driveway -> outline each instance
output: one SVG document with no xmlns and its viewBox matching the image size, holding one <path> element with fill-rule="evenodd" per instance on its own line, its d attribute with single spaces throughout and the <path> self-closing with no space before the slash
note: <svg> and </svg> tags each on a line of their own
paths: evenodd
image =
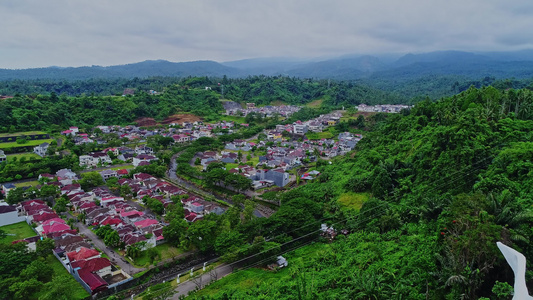
<svg viewBox="0 0 533 300">
<path fill-rule="evenodd" d="M 113 250 L 107 247 L 102 240 L 97 237 L 86 225 L 80 222 L 75 222 L 77 223 L 73 224 L 79 228 L 79 233 L 84 235 L 91 241 L 94 246 L 99 249 L 107 255 L 112 263 L 119 266 L 123 270 L 127 273 L 131 275 L 138 273 L 144 270 L 143 268 L 138 268 L 133 266 L 122 257 Z M 70 218 L 75 218 L 73 217 L 69 214 Z"/>
</svg>

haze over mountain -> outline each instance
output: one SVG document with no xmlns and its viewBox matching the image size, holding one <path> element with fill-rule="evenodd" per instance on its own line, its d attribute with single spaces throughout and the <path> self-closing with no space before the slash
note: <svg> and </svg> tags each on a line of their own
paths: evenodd
<svg viewBox="0 0 533 300">
<path fill-rule="evenodd" d="M 155 60 L 129 64 L 105 67 L 99 66 L 67 68 L 53 67 L 16 70 L 0 69 L 0 80 L 27 79 L 80 80 L 95 78 L 126 78 L 160 76 L 169 76 L 184 77 L 188 76 L 241 77 L 253 75 L 280 75 L 307 78 L 347 80 L 363 79 L 372 81 L 378 80 L 414 80 L 425 76 L 458 75 L 473 79 L 478 79 L 488 76 L 496 78 L 528 78 L 533 77 L 533 50 L 512 52 L 481 52 L 443 51 L 415 54 L 407 54 L 391 61 L 391 55 L 372 56 L 368 55 L 359 55 L 345 56 L 323 60 L 317 59 L 282 58 L 259 58 L 225 62 L 205 61 L 181 62 L 171 62 L 163 60 Z"/>
</svg>

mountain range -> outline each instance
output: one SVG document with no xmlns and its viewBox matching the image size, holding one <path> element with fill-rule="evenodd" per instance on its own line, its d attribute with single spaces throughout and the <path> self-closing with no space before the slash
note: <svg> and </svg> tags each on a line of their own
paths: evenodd
<svg viewBox="0 0 533 300">
<path fill-rule="evenodd" d="M 402 56 L 380 55 L 350 55 L 334 58 L 325 59 L 261 58 L 225 62 L 205 61 L 181 62 L 171 62 L 163 60 L 153 60 L 129 64 L 103 67 L 99 66 L 75 67 L 53 67 L 15 70 L 7 69 L 0 69 L 0 80 L 22 79 L 83 80 L 93 78 L 124 78 L 166 76 L 187 77 L 185 76 L 242 77 L 253 75 L 262 75 L 273 76 L 280 75 L 304 78 L 347 80 L 415 80 L 426 76 L 457 75 L 472 79 L 478 79 L 486 77 L 501 78 L 516 78 L 520 79 L 533 77 L 533 50 L 510 52 L 479 52 L 441 51 L 417 54 L 407 54 Z"/>
</svg>

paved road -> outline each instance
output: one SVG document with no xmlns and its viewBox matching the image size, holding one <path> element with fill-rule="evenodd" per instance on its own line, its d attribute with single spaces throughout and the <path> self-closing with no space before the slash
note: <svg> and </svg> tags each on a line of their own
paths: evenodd
<svg viewBox="0 0 533 300">
<path fill-rule="evenodd" d="M 171 299 L 176 300 L 181 296 L 186 296 L 190 292 L 196 289 L 200 285 L 200 289 L 211 282 L 220 279 L 225 276 L 232 272 L 232 267 L 227 265 L 221 265 L 211 272 L 207 272 L 201 276 L 201 280 L 195 280 L 197 281 L 189 280 L 184 282 L 178 285 L 176 289 L 176 293 Z M 210 274 L 216 274 L 216 277 L 212 277 Z"/>
<path fill-rule="evenodd" d="M 89 239 L 90 239 L 94 246 L 102 251 L 109 257 L 113 264 L 120 266 L 125 272 L 131 275 L 140 272 L 144 270 L 143 268 L 137 268 L 133 266 L 129 263 L 124 260 L 122 256 L 121 256 L 111 249 L 108 249 L 102 240 L 97 237 L 86 225 L 80 222 L 74 223 L 79 229 L 79 233 L 85 235 Z M 72 215 L 68 214 L 71 218 L 75 218 Z"/>
</svg>

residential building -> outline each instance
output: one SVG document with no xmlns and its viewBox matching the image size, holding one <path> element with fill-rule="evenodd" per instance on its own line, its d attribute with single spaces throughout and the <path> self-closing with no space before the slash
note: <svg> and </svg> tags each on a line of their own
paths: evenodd
<svg viewBox="0 0 533 300">
<path fill-rule="evenodd" d="M 34 147 L 34 153 L 42 157 L 44 157 L 47 153 L 47 151 L 49 147 L 49 143 L 46 143 L 46 142 Z"/>
<path fill-rule="evenodd" d="M 144 154 L 140 154 L 133 158 L 133 164 L 136 168 L 138 166 L 143 162 L 149 162 L 157 160 L 159 159 L 151 155 Z"/>
<path fill-rule="evenodd" d="M 303 134 L 307 133 L 308 129 L 308 126 L 304 124 L 294 124 L 293 129 L 295 134 L 303 135 Z"/>
<path fill-rule="evenodd" d="M 0 205 L 0 226 L 3 226 L 12 224 L 20 222 L 25 220 L 25 216 L 19 216 L 17 210 L 15 206 L 4 205 Z"/>
<path fill-rule="evenodd" d="M 7 160 L 7 159 L 6 155 L 5 155 L 3 150 L 0 150 L 0 163 L 1 163 Z"/>
</svg>

